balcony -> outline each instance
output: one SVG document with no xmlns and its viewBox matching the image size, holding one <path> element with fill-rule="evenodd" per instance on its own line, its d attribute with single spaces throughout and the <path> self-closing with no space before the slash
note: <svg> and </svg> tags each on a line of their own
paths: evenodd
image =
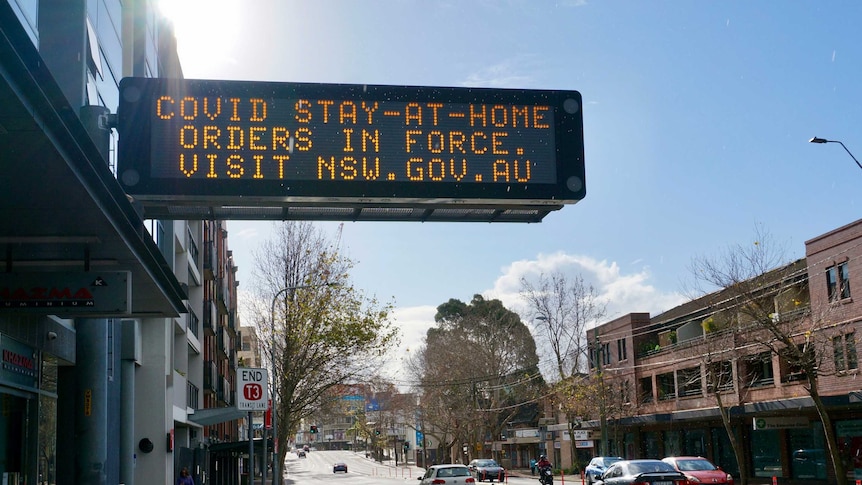
<svg viewBox="0 0 862 485">
<path fill-rule="evenodd" d="M 214 280 L 217 274 L 217 254 L 215 249 L 215 245 L 213 241 L 207 241 L 204 246 L 204 259 L 203 263 L 204 271 L 204 276 L 207 281 L 211 281 Z"/>
<path fill-rule="evenodd" d="M 210 300 L 204 300 L 203 305 L 203 328 L 205 335 L 214 336 L 216 329 L 218 326 L 218 315 L 216 305 Z"/>
</svg>

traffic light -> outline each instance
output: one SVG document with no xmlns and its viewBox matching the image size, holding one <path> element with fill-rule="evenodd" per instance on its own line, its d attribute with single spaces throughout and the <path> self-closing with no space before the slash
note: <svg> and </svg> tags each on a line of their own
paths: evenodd
<svg viewBox="0 0 862 485">
<path fill-rule="evenodd" d="M 374 434 L 377 436 L 379 436 L 381 433 L 379 429 L 375 429 Z"/>
<path fill-rule="evenodd" d="M 312 425 L 310 428 L 310 433 L 313 434 L 317 434 L 318 432 L 318 428 L 316 425 Z"/>
</svg>

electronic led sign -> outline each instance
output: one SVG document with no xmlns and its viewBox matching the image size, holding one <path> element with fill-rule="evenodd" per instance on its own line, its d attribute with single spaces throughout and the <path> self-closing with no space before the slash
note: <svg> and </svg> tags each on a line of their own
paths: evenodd
<svg viewBox="0 0 862 485">
<path fill-rule="evenodd" d="M 582 102 L 579 92 L 567 91 L 219 81 L 126 78 L 120 84 L 118 177 L 125 191 L 145 204 L 286 206 L 296 204 L 330 207 L 444 207 L 448 206 L 497 207 L 542 206 L 546 212 L 580 200 L 585 196 Z"/>
</svg>

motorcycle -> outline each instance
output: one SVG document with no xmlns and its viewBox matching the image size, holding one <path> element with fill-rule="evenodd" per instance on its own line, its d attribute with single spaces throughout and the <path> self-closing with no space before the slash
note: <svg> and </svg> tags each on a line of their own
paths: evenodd
<svg viewBox="0 0 862 485">
<path fill-rule="evenodd" d="M 553 472 L 551 466 L 549 466 L 539 468 L 539 480 L 541 485 L 553 485 Z"/>
</svg>

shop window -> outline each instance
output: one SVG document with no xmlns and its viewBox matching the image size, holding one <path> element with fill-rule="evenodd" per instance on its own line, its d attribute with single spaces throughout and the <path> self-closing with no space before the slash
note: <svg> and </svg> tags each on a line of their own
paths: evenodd
<svg viewBox="0 0 862 485">
<path fill-rule="evenodd" d="M 744 363 L 745 370 L 743 377 L 748 387 L 760 387 L 774 384 L 774 376 L 772 364 L 772 356 L 771 352 L 762 352 L 762 353 L 751 356 L 746 359 Z"/>
<path fill-rule="evenodd" d="M 649 403 L 653 402 L 653 385 L 651 377 L 647 377 L 639 379 L 639 403 Z"/>
<path fill-rule="evenodd" d="M 848 261 L 830 267 L 826 269 L 827 292 L 830 301 L 836 301 L 842 299 L 850 298 L 850 287 Z"/>
<path fill-rule="evenodd" d="M 707 378 L 708 392 L 713 393 L 719 391 L 728 391 L 734 388 L 732 363 L 729 361 L 722 361 L 718 362 L 712 362 L 707 365 Z"/>
<path fill-rule="evenodd" d="M 821 423 L 812 423 L 812 427 L 807 429 L 788 429 L 788 442 L 791 450 L 790 465 L 791 477 L 795 479 L 827 479 L 827 458 L 825 441 L 823 435 Z"/>
<path fill-rule="evenodd" d="M 658 389 L 659 400 L 670 400 L 676 397 L 674 377 L 673 372 L 670 373 L 660 374 L 656 376 Z"/>
<path fill-rule="evenodd" d="M 765 477 L 782 476 L 781 447 L 782 441 L 779 430 L 759 430 L 752 432 L 751 436 L 752 462 L 753 475 L 756 477 Z"/>
<path fill-rule="evenodd" d="M 679 393 L 679 397 L 694 396 L 702 395 L 701 371 L 699 366 L 680 370 L 678 371 Z"/>
<path fill-rule="evenodd" d="M 855 340 L 855 332 L 851 332 L 845 334 L 836 336 L 832 338 L 834 361 L 835 367 L 837 371 L 847 371 L 859 368 L 858 364 Z"/>
</svg>

